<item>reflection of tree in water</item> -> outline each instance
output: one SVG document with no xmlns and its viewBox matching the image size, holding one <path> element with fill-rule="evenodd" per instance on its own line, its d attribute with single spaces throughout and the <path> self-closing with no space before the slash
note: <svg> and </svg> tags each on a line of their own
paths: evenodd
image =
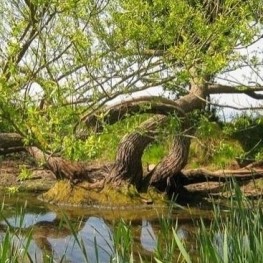
<svg viewBox="0 0 263 263">
<path fill-rule="evenodd" d="M 47 255 L 52 256 L 53 252 L 52 245 L 49 239 L 64 239 L 67 237 L 72 235 L 72 229 L 77 232 L 79 230 L 74 226 L 73 225 L 71 229 L 68 224 L 59 218 L 56 217 L 53 221 L 42 221 L 38 222 L 29 228 L 32 233 L 32 237 L 34 241 L 35 241 L 37 245 L 42 251 L 43 255 Z M 78 226 L 81 227 L 81 225 Z"/>
<path fill-rule="evenodd" d="M 31 259 L 37 262 L 41 262 L 41 256 L 43 262 L 47 262 L 47 259 L 50 258 L 62 257 L 66 250 L 68 245 L 66 241 L 74 234 L 72 233 L 78 233 L 80 229 L 84 226 L 84 222 L 81 220 L 76 221 L 65 218 L 58 217 L 56 213 L 54 218 L 50 220 L 41 220 L 35 223 L 28 224 L 27 220 L 32 221 L 28 219 L 33 215 L 31 214 L 25 214 L 20 216 L 5 218 L 0 224 L 0 234 L 2 237 L 5 233 L 9 233 L 13 234 L 10 236 L 12 244 L 19 247 L 24 247 L 28 239 L 30 240 L 30 245 L 28 249 L 29 254 Z M 63 247 L 64 251 L 59 255 L 56 251 L 55 246 Z M 23 218 L 24 222 L 21 222 L 20 218 Z M 39 216 L 35 215 L 34 216 L 36 218 Z M 19 226 L 16 226 L 18 222 Z M 37 252 L 41 252 L 41 255 Z"/>
<path fill-rule="evenodd" d="M 41 220 L 28 226 L 20 228 L 11 224 L 0 224 L 0 232 L 11 231 L 16 237 L 27 236 L 31 233 L 32 240 L 39 249 L 42 254 L 37 256 L 43 258 L 44 263 L 48 257 L 59 259 L 59 262 L 85 262 L 84 257 L 84 249 L 88 257 L 89 262 L 96 262 L 96 249 L 98 253 L 99 262 L 109 262 L 114 255 L 116 249 L 113 236 L 120 221 L 120 218 L 114 220 L 90 215 L 81 219 L 76 217 L 68 218 L 63 214 L 57 212 L 52 220 Z M 150 258 L 157 245 L 157 240 L 161 231 L 159 219 L 144 219 L 139 218 L 127 221 L 129 222 L 133 245 L 133 251 L 135 251 L 135 258 L 139 254 L 145 258 Z M 178 221 L 178 232 L 183 238 L 188 238 L 188 233 L 192 232 L 192 219 L 180 218 Z M 171 231 L 171 227 L 176 225 L 170 225 L 169 231 Z M 33 253 L 33 259 L 37 249 Z M 35 245 L 31 241 L 31 246 Z M 31 254 L 32 249 L 28 252 Z M 63 257 L 63 261 L 60 261 Z"/>
</svg>

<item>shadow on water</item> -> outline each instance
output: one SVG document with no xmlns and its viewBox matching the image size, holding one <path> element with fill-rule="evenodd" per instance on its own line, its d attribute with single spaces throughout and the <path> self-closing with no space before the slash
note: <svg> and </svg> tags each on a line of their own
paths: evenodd
<svg viewBox="0 0 263 263">
<path fill-rule="evenodd" d="M 146 257 L 151 255 L 152 251 L 156 249 L 157 243 L 157 236 L 160 229 L 160 218 L 172 218 L 174 223 L 177 222 L 177 234 L 182 239 L 195 243 L 191 234 L 194 230 L 195 225 L 194 220 L 202 218 L 210 220 L 212 216 L 208 207 L 202 208 L 191 208 L 175 207 L 172 211 L 164 207 L 156 207 L 144 208 L 140 207 L 130 208 L 112 208 L 94 207 L 80 208 L 76 207 L 72 208 L 63 207 L 63 208 L 47 204 L 37 200 L 36 196 L 20 195 L 17 197 L 6 197 L 3 199 L 5 204 L 0 220 L 0 238 L 2 239 L 7 230 L 17 234 L 14 235 L 14 242 L 18 247 L 26 241 L 26 236 L 31 235 L 31 241 L 28 250 L 31 258 L 36 262 L 43 262 L 44 254 L 52 255 L 53 259 L 59 262 L 68 262 L 77 263 L 86 262 L 83 257 L 83 247 L 85 249 L 89 262 L 109 262 L 114 253 L 113 234 L 114 227 L 122 219 L 130 224 L 134 243 L 133 247 L 135 251 Z"/>
</svg>

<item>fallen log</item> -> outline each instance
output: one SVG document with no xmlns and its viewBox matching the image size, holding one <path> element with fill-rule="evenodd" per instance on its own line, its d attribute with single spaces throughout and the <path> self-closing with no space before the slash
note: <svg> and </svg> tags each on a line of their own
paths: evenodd
<svg viewBox="0 0 263 263">
<path fill-rule="evenodd" d="M 0 133 L 0 148 L 3 149 L 11 148 L 16 147 L 20 147 L 24 146 L 23 137 L 16 133 Z"/>
<path fill-rule="evenodd" d="M 51 155 L 44 152 L 37 147 L 33 146 L 24 146 L 23 137 L 16 133 L 0 133 L 0 153 L 4 154 L 16 152 L 21 151 L 26 151 L 39 163 L 40 163 L 55 174 L 57 179 L 61 179 L 66 178 L 73 182 L 86 180 L 91 183 L 97 182 L 99 180 L 103 180 L 108 172 L 108 165 L 89 165 L 86 163 L 72 161 L 63 159 L 63 158 Z"/>
<path fill-rule="evenodd" d="M 263 177 L 263 169 L 261 168 L 255 168 L 245 167 L 241 169 L 230 170 L 232 169 L 227 170 L 223 170 L 211 171 L 204 168 L 182 170 L 180 174 L 179 173 L 180 181 L 183 185 L 187 185 L 190 184 L 211 181 L 226 181 L 230 179 L 230 178 L 234 178 L 240 181 L 244 180 L 260 178 Z"/>
<path fill-rule="evenodd" d="M 11 153 L 24 152 L 26 151 L 25 147 L 21 146 L 22 147 L 16 147 L 4 148 L 0 148 L 0 155 L 6 155 Z"/>
<path fill-rule="evenodd" d="M 52 171 L 56 175 L 57 179 L 61 179 L 66 178 L 73 182 L 82 181 L 86 180 L 91 183 L 94 183 L 100 180 L 104 180 L 105 177 L 108 173 L 109 165 L 105 164 L 101 165 L 90 165 L 86 163 L 67 160 L 60 157 L 49 155 L 45 153 L 36 147 L 28 147 L 27 150 L 30 154 L 33 157 L 39 162 L 41 162 L 44 166 Z"/>
</svg>

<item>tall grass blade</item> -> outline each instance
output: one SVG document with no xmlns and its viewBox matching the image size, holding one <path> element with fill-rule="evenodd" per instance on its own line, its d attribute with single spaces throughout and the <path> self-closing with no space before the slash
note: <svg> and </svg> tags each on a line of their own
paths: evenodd
<svg viewBox="0 0 263 263">
<path fill-rule="evenodd" d="M 227 233 L 227 229 L 225 229 L 224 234 L 223 249 L 223 257 L 224 263 L 228 263 L 229 262 L 228 249 L 228 242 Z"/>
<path fill-rule="evenodd" d="M 190 256 L 186 250 L 184 245 L 179 238 L 174 228 L 172 228 L 173 234 L 173 236 L 178 247 L 184 259 L 187 263 L 192 263 L 191 258 L 190 260 Z"/>
</svg>

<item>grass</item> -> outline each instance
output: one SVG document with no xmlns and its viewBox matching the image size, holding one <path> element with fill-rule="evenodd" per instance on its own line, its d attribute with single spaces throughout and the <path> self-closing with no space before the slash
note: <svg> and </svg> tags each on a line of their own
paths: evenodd
<svg viewBox="0 0 263 263">
<path fill-rule="evenodd" d="M 214 219 L 208 229 L 203 222 L 201 224 L 198 235 L 198 246 L 200 249 L 200 254 L 201 262 L 222 262 L 226 263 L 231 262 L 245 263 L 254 262 L 263 262 L 263 237 L 262 233 L 263 227 L 263 213 L 259 201 L 255 201 L 245 198 L 238 187 L 234 185 L 233 195 L 230 202 L 230 207 L 226 213 L 222 213 L 219 207 L 214 206 Z"/>
<path fill-rule="evenodd" d="M 78 235 L 78 231 L 71 222 L 65 215 L 64 221 L 70 230 L 75 242 L 82 254 L 83 262 L 93 262 L 100 263 L 100 254 L 102 250 L 108 254 L 109 263 L 148 263 L 152 262 L 159 263 L 190 262 L 211 263 L 222 263 L 239 262 L 237 263 L 263 262 L 263 214 L 259 200 L 249 200 L 245 198 L 237 185 L 233 182 L 231 188 L 232 194 L 228 206 L 222 207 L 214 202 L 213 209 L 213 218 L 209 224 L 202 218 L 195 220 L 196 227 L 192 237 L 195 242 L 189 243 L 180 233 L 180 228 L 179 221 L 174 220 L 173 211 L 165 216 L 160 216 L 158 230 L 153 233 L 149 233 L 156 242 L 156 245 L 152 253 L 144 254 L 137 246 L 135 242 L 136 236 L 132 224 L 121 219 L 114 224 L 113 228 L 109 228 L 109 236 L 104 247 L 94 237 L 94 242 L 95 260 L 90 261 L 89 252 L 83 239 Z M 36 262 L 33 255 L 29 251 L 30 245 L 32 241 L 32 233 L 29 229 L 25 234 L 23 231 L 23 210 L 19 210 L 18 213 L 20 219 L 16 231 L 0 213 L 2 218 L 6 223 L 5 228 L 1 227 L 0 262 Z M 43 255 L 44 260 L 40 262 L 62 262 L 66 258 L 66 254 L 58 261 L 54 259 L 52 254 Z M 100 237 L 106 239 L 100 229 L 94 229 Z"/>
</svg>

